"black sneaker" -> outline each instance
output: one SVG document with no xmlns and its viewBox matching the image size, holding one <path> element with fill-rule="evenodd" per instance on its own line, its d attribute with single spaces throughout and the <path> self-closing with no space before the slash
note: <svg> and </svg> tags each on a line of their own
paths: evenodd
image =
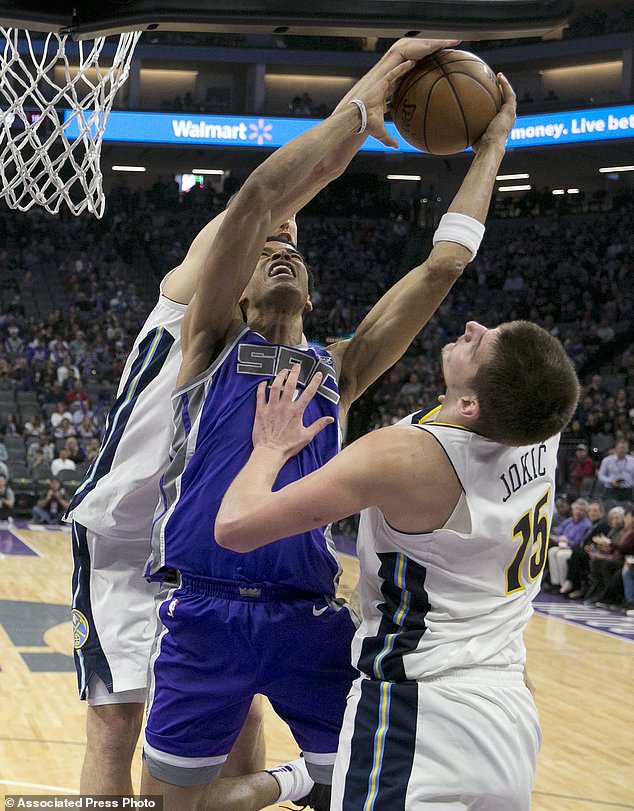
<svg viewBox="0 0 634 811">
<path fill-rule="evenodd" d="M 316 783 L 307 796 L 299 800 L 292 802 L 302 809 L 313 809 L 313 811 L 329 811 L 331 799 L 331 786 L 323 784 Z"/>
</svg>

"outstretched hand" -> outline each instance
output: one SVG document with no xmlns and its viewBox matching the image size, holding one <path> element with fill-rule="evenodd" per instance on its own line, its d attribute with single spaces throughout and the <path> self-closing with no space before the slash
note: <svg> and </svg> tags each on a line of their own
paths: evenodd
<svg viewBox="0 0 634 811">
<path fill-rule="evenodd" d="M 497 76 L 498 83 L 502 94 L 503 102 L 500 110 L 493 118 L 482 136 L 472 147 L 476 154 L 485 144 L 497 144 L 503 148 L 513 127 L 516 119 L 516 95 L 512 87 L 504 74 L 500 73 Z"/>
<path fill-rule="evenodd" d="M 355 98 L 360 99 L 366 106 L 368 119 L 366 132 L 372 135 L 387 146 L 398 148 L 398 142 L 387 133 L 384 121 L 388 100 L 392 95 L 398 82 L 408 71 L 412 69 L 417 61 L 440 49 L 460 44 L 458 40 L 443 40 L 404 38 L 397 41 L 370 71 L 362 77 L 337 105 L 335 112 L 348 104 Z"/>
<path fill-rule="evenodd" d="M 260 383 L 257 390 L 257 406 L 252 437 L 254 448 L 268 447 L 281 452 L 288 458 L 294 455 L 311 442 L 318 433 L 334 421 L 332 417 L 322 417 L 308 426 L 303 425 L 303 413 L 317 392 L 323 377 L 321 373 L 316 373 L 300 395 L 295 399 L 300 369 L 299 364 L 294 364 L 290 371 L 286 369 L 279 372 L 271 385 L 268 398 L 266 394 L 267 381 Z"/>
</svg>

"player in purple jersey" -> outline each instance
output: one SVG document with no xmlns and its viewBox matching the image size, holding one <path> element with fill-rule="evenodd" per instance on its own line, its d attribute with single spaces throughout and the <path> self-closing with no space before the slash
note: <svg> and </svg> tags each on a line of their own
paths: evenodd
<svg viewBox="0 0 634 811">
<path fill-rule="evenodd" d="M 156 584 L 148 584 L 141 575 L 148 552 L 148 540 L 154 507 L 159 497 L 159 478 L 169 451 L 170 416 L 168 398 L 174 386 L 180 362 L 180 327 L 186 307 L 195 292 L 196 279 L 224 216 L 224 212 L 208 223 L 195 238 L 182 263 L 168 274 L 162 283 L 158 302 L 136 340 L 121 381 L 118 399 L 126 399 L 125 428 L 116 436 L 109 432 L 102 443 L 99 457 L 75 495 L 68 510 L 73 520 L 73 546 L 74 560 L 73 593 L 74 649 L 81 699 L 87 699 L 86 744 L 79 789 L 86 794 L 132 794 L 131 763 L 142 722 L 148 660 L 152 641 Z M 257 699 L 222 772 L 227 778 L 264 768 L 265 758 L 261 721 L 261 701 Z M 147 336 L 159 331 L 170 339 L 169 354 L 163 357 L 157 374 L 144 389 L 137 385 L 136 398 L 127 398 L 126 378 L 134 379 L 133 370 Z M 297 226 L 291 217 L 272 232 L 280 238 L 297 242 Z M 116 419 L 117 403 L 109 415 L 109 424 Z M 154 402 L 148 408 L 147 397 Z"/>
<path fill-rule="evenodd" d="M 300 389 L 319 373 L 319 393 L 311 404 L 310 418 L 336 421 L 377 377 L 399 359 L 476 252 L 483 225 L 461 211 L 460 200 L 490 198 L 494 175 L 491 156 L 477 157 L 437 241 L 430 257 L 386 293 L 365 318 L 354 337 L 321 351 L 304 343 L 301 316 L 311 307 L 307 271 L 301 254 L 282 240 L 267 240 L 268 222 L 280 221 L 296 205 L 297 190 L 314 187 L 315 175 L 334 148 L 359 147 L 368 132 L 389 143 L 383 127 L 385 99 L 409 56 L 418 58 L 442 44 L 411 40 L 399 43 L 354 89 L 330 118 L 276 152 L 251 175 L 231 205 L 205 267 L 183 325 L 183 361 L 173 399 L 175 422 L 170 464 L 162 480 L 163 503 L 155 518 L 149 576 L 165 579 L 165 591 L 159 607 L 159 627 L 151 660 L 143 785 L 143 794 L 164 794 L 167 808 L 197 807 L 203 797 L 213 796 L 218 808 L 252 810 L 281 800 L 302 797 L 286 790 L 283 777 L 262 773 L 237 781 L 216 780 L 217 793 L 207 792 L 205 785 L 217 777 L 254 693 L 264 693 L 290 726 L 324 799 L 310 803 L 324 809 L 345 701 L 354 674 L 350 665 L 350 643 L 355 627 L 349 612 L 333 600 L 338 566 L 322 529 L 243 557 L 219 548 L 213 536 L 215 513 L 230 479 L 248 456 L 257 385 L 273 378 L 283 365 L 298 365 Z M 331 426 L 281 473 L 280 484 L 291 481 L 329 461 L 339 448 L 336 425 Z M 233 317 L 239 303 L 247 323 Z"/>
</svg>

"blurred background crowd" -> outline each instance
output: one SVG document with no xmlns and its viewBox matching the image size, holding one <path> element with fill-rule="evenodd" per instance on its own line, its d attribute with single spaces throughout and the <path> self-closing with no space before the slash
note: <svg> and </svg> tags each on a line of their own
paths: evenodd
<svg viewBox="0 0 634 811">
<path fill-rule="evenodd" d="M 35 514 L 36 520 L 47 520 L 39 510 L 52 506 L 52 519 L 59 520 L 66 499 L 96 454 L 128 350 L 157 294 L 160 278 L 181 261 L 193 236 L 226 203 L 226 196 L 203 191 L 179 197 L 172 184 L 158 183 L 146 192 L 114 191 L 105 219 L 56 217 L 34 210 L 27 217 L 3 210 L 0 214 L 2 305 L 0 319 L 0 491 L 12 491 L 14 501 L 4 499 L 1 516 Z M 491 326 L 517 317 L 536 321 L 561 339 L 580 374 L 584 390 L 575 416 L 562 438 L 558 477 L 559 496 L 567 499 L 601 497 L 607 509 L 632 497 L 634 458 L 629 451 L 634 435 L 634 348 L 630 313 L 634 304 L 634 236 L 632 208 L 616 199 L 602 210 L 523 216 L 521 200 L 512 217 L 504 207 L 494 208 L 480 253 L 404 357 L 362 399 L 349 417 L 348 440 L 434 404 L 443 385 L 439 359 L 441 346 L 455 338 L 471 318 Z M 371 306 L 394 281 L 428 255 L 433 227 L 422 225 L 368 193 L 365 208 L 363 189 L 347 194 L 348 216 L 323 216 L 331 208 L 327 194 L 299 216 L 299 246 L 315 276 L 314 310 L 305 320 L 309 339 L 324 344 L 351 335 Z M 61 497 L 44 506 L 52 478 L 61 481 Z"/>
</svg>

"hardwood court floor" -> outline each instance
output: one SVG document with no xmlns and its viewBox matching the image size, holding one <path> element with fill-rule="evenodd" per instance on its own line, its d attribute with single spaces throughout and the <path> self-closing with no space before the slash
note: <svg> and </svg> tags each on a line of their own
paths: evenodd
<svg viewBox="0 0 634 811">
<path fill-rule="evenodd" d="M 16 554 L 14 548 L 0 546 L 0 611 L 0 793 L 37 793 L 76 792 L 83 751 L 84 706 L 76 700 L 74 672 L 68 655 L 71 629 L 64 613 L 70 590 L 70 533 L 18 530 L 19 538 L 38 555 Z M 526 634 L 530 672 L 536 687 L 544 734 L 532 811 L 610 811 L 634 808 L 631 777 L 634 758 L 634 705 L 631 699 L 631 686 L 634 682 L 634 644 L 554 619 L 535 615 Z M 269 711 L 266 723 L 267 753 L 271 765 L 296 757 L 297 751 L 283 723 Z M 342 592 L 347 593 L 355 584 L 359 569 L 355 559 L 345 556 Z M 30 628 L 18 627 L 25 611 L 29 611 Z M 141 752 L 136 752 L 135 773 L 138 778 Z"/>
</svg>

